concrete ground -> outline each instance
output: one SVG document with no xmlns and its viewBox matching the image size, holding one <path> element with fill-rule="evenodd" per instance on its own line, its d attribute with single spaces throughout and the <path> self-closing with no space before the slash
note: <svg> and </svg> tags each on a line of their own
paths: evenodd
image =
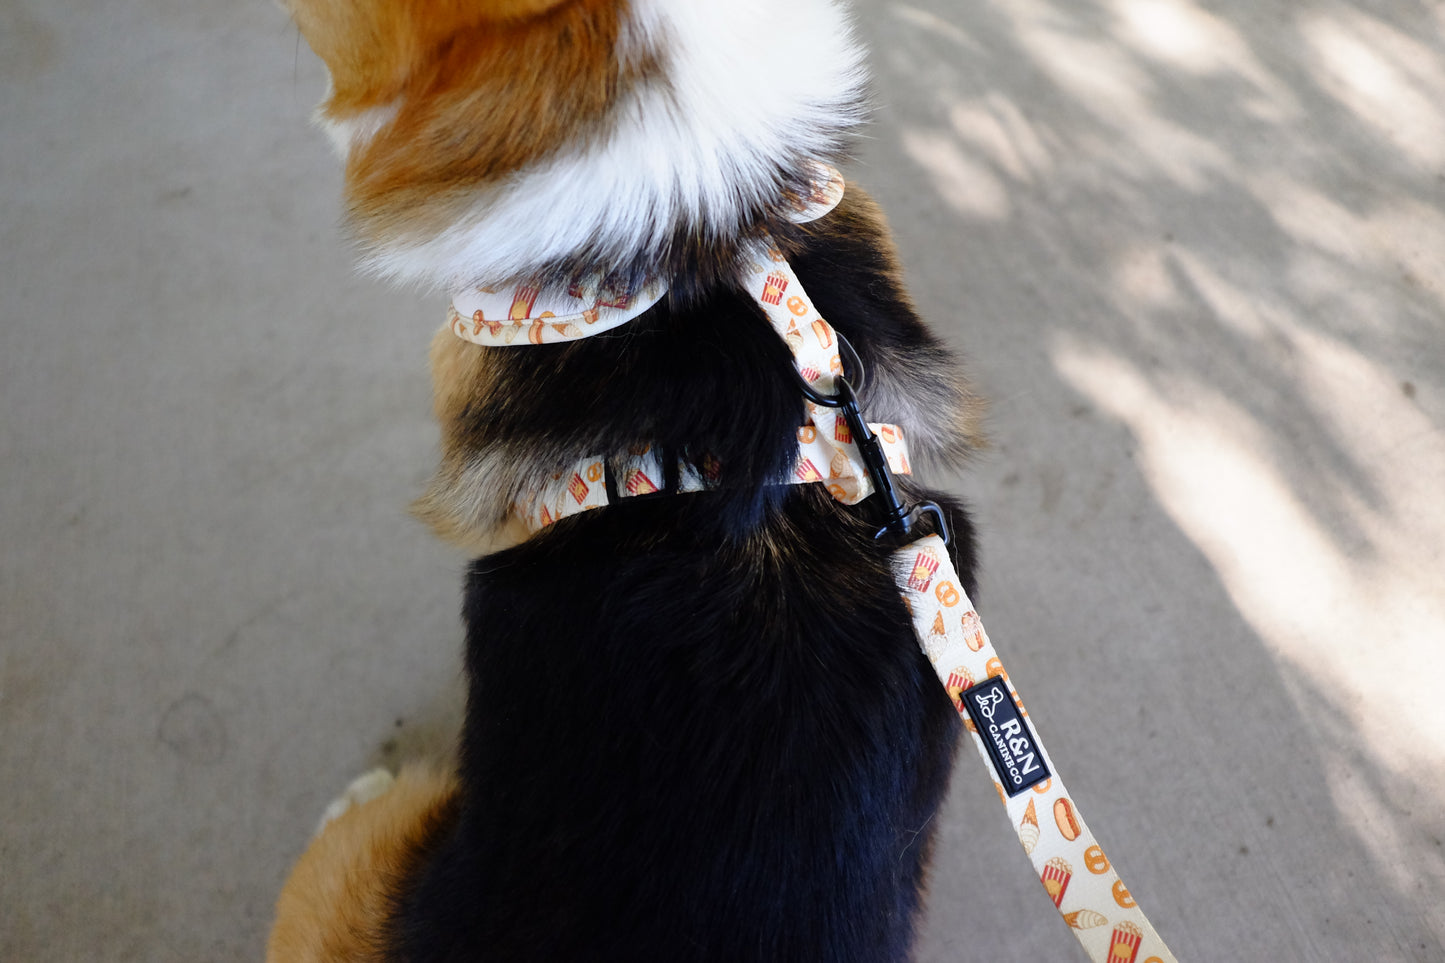
<svg viewBox="0 0 1445 963">
<path fill-rule="evenodd" d="M 852 172 L 890 210 L 917 298 L 992 400 L 993 449 L 952 483 L 977 508 L 986 563 L 980 608 L 1082 810 L 1179 958 L 1196 961 L 1445 960 L 1445 442 L 1445 6 L 1401 0 L 919 0 L 858 10 L 877 72 L 878 118 Z M 258 960 L 276 891 L 326 802 L 363 768 L 448 746 L 458 719 L 460 559 L 405 516 L 435 456 L 424 352 L 442 305 L 353 278 L 338 230 L 339 169 L 306 117 L 324 87 L 319 66 L 274 5 L 213 0 L 3 0 L 0 24 L 0 960 Z M 963 756 L 941 832 L 920 961 L 1081 959 L 1023 859 L 972 751 Z"/>
</svg>

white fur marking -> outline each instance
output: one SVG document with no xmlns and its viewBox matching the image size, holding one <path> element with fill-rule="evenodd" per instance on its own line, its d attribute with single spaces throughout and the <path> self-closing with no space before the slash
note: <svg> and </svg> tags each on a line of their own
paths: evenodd
<svg viewBox="0 0 1445 963">
<path fill-rule="evenodd" d="M 610 132 L 589 151 L 564 153 L 477 192 L 469 211 L 439 236 L 384 239 L 369 252 L 364 264 L 377 274 L 414 285 L 456 290 L 470 283 L 525 277 L 543 264 L 572 255 L 588 244 L 601 245 L 592 252 L 601 263 L 622 263 L 661 246 L 677 227 L 688 224 L 716 237 L 735 231 L 748 210 L 776 199 L 776 165 L 801 157 L 829 155 L 838 149 L 840 134 L 860 122 L 855 106 L 864 77 L 863 56 L 839 7 L 831 0 L 793 0 L 785 5 L 759 0 L 634 0 L 618 54 L 626 60 L 650 49 L 662 55 L 668 83 L 641 86 L 614 110 Z"/>
<path fill-rule="evenodd" d="M 322 109 L 318 109 L 313 118 L 315 124 L 327 134 L 335 149 L 343 160 L 348 158 L 352 150 L 360 149 L 370 142 L 382 128 L 393 121 L 399 112 L 400 102 L 388 104 L 368 109 L 343 118 L 328 117 Z"/>
<path fill-rule="evenodd" d="M 390 789 L 395 781 L 391 773 L 383 768 L 378 768 L 364 774 L 352 781 L 342 795 L 330 803 L 324 813 L 316 831 L 318 836 L 328 824 L 341 816 L 354 806 L 358 806 L 377 798 Z"/>
</svg>

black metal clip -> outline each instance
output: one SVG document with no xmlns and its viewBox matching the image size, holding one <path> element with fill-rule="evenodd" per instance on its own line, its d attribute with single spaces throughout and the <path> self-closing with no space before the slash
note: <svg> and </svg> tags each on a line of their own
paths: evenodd
<svg viewBox="0 0 1445 963">
<path fill-rule="evenodd" d="M 835 395 L 825 395 L 819 392 L 795 370 L 795 375 L 807 399 L 820 406 L 839 409 L 863 459 L 876 495 L 882 500 L 886 522 L 875 534 L 875 539 L 890 534 L 907 537 L 922 515 L 932 515 L 936 521 L 937 532 L 946 544 L 951 539 L 942 509 L 934 502 L 924 502 L 914 506 L 905 506 L 900 499 L 893 475 L 879 441 L 867 426 L 860 409 L 857 394 L 864 386 L 862 365 L 855 350 L 843 335 L 835 331 L 845 371 L 834 377 Z M 854 372 L 860 379 L 856 390 L 847 376 L 848 371 Z"/>
</svg>

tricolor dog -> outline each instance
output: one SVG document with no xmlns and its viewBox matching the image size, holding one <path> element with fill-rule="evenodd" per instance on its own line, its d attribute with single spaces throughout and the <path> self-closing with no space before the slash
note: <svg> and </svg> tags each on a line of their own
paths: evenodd
<svg viewBox="0 0 1445 963">
<path fill-rule="evenodd" d="M 415 511 L 441 535 L 475 552 L 465 583 L 467 710 L 454 771 L 410 770 L 359 791 L 307 848 L 280 896 L 269 961 L 870 961 L 907 959 L 921 903 L 932 819 L 945 793 L 961 723 L 916 640 L 889 561 L 897 543 L 878 536 L 883 493 L 859 435 L 874 436 L 907 504 L 930 498 L 947 522 L 964 590 L 974 592 L 971 527 L 960 505 L 911 479 L 964 457 L 977 441 L 977 411 L 951 356 L 915 315 L 879 208 L 835 170 L 864 115 L 864 59 L 842 9 L 831 0 L 284 0 L 331 79 L 317 116 L 345 158 L 347 218 L 371 273 L 438 294 L 440 328 L 431 347 L 442 462 Z M 846 380 L 866 422 L 816 402 Z"/>
</svg>

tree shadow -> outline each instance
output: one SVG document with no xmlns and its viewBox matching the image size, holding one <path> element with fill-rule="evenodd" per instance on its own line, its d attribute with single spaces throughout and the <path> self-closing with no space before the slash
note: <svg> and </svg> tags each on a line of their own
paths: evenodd
<svg viewBox="0 0 1445 963">
<path fill-rule="evenodd" d="M 1090 820 L 1174 949 L 1188 959 L 1439 959 L 1445 920 L 1437 893 L 1445 880 L 1439 793 L 1445 786 L 1445 721 L 1430 684 L 1445 675 L 1431 644 L 1445 625 L 1438 580 L 1445 536 L 1435 492 L 1445 474 L 1445 402 L 1440 325 L 1445 304 L 1445 115 L 1430 92 L 1445 89 L 1445 23 L 1421 6 L 1224 2 L 1202 7 L 1185 0 L 1018 1 L 1007 4 L 872 4 L 857 12 L 873 54 L 879 110 L 855 172 L 890 211 L 919 306 L 968 357 L 993 409 L 994 450 L 957 482 L 979 507 L 986 565 L 982 606 Z M 995 805 L 963 776 L 941 844 L 923 960 L 969 953 L 1057 958 L 1067 937 L 1034 897 L 993 878 L 1034 886 L 997 817 L 964 810 Z"/>
</svg>

